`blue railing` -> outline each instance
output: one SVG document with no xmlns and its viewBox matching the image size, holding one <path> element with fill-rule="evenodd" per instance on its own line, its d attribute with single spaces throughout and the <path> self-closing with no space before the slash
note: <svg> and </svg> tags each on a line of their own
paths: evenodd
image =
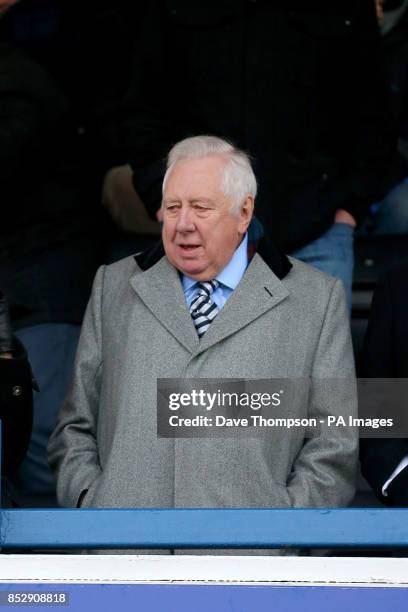
<svg viewBox="0 0 408 612">
<path fill-rule="evenodd" d="M 163 509 L 31 510 L 0 510 L 0 547 L 5 548 L 164 548 L 254 548 L 351 547 L 408 547 L 408 510 L 356 509 L 319 510 L 305 509 Z"/>
</svg>

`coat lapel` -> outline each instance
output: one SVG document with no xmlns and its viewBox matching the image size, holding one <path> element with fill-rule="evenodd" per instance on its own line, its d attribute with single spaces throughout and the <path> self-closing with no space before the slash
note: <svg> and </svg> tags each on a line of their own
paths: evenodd
<svg viewBox="0 0 408 612">
<path fill-rule="evenodd" d="M 147 307 L 166 329 L 191 353 L 195 351 L 199 343 L 199 339 L 190 314 L 186 304 L 182 287 L 178 272 L 169 262 L 166 257 L 162 257 L 155 265 L 143 272 L 133 275 L 130 280 L 131 285 Z"/>
<path fill-rule="evenodd" d="M 201 340 L 199 340 L 186 303 L 178 272 L 169 262 L 167 258 L 163 257 L 154 265 L 146 270 L 131 277 L 130 282 L 133 288 L 153 314 L 170 333 L 188 350 L 195 356 L 241 329 L 278 304 L 289 295 L 288 290 L 259 255 L 255 254 L 246 272 L 241 281 Z"/>
<path fill-rule="evenodd" d="M 275 306 L 288 296 L 289 292 L 284 285 L 277 277 L 258 254 L 255 254 L 241 281 L 224 306 L 206 333 L 200 341 L 195 351 L 196 355 L 221 341 L 244 327 Z"/>
</svg>

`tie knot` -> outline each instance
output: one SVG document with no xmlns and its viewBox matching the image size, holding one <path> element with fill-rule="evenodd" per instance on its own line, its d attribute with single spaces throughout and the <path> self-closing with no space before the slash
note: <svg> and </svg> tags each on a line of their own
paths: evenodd
<svg viewBox="0 0 408 612">
<path fill-rule="evenodd" d="M 213 292 L 217 289 L 219 285 L 218 281 L 214 279 L 214 280 L 205 281 L 197 283 L 198 292 L 200 295 L 204 295 L 211 296 Z"/>
</svg>

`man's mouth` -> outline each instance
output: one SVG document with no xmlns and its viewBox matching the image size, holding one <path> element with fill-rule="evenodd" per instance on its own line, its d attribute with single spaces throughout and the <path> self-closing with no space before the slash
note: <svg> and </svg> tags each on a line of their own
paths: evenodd
<svg viewBox="0 0 408 612">
<path fill-rule="evenodd" d="M 183 252 L 190 253 L 194 252 L 196 249 L 200 248 L 200 245 L 194 244 L 180 244 L 178 245 L 177 245 Z"/>
</svg>

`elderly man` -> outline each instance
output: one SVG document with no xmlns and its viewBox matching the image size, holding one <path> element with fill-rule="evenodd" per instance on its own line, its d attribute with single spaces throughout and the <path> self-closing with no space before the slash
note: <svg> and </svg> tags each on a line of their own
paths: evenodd
<svg viewBox="0 0 408 612">
<path fill-rule="evenodd" d="M 157 378 L 213 378 L 270 379 L 275 378 L 348 379 L 338 397 L 329 394 L 326 387 L 313 385 L 303 404 L 295 407 L 300 416 L 354 415 L 356 404 L 354 389 L 354 369 L 345 300 L 341 282 L 282 254 L 269 251 L 267 259 L 261 258 L 247 232 L 253 212 L 257 184 L 247 156 L 225 141 L 204 135 L 179 142 L 170 152 L 163 187 L 163 246 L 150 253 L 127 258 L 98 271 L 82 330 L 72 389 L 49 445 L 50 462 L 57 471 L 59 502 L 68 507 L 308 507 L 346 505 L 353 497 L 357 450 L 356 433 L 346 428 L 340 437 L 324 433 L 306 440 L 302 431 L 287 430 L 263 438 L 158 439 L 156 406 Z"/>
</svg>

